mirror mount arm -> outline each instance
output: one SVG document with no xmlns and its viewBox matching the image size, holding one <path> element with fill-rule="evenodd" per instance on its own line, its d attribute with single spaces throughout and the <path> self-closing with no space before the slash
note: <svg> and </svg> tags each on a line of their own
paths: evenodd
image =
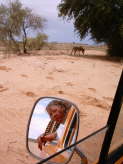
<svg viewBox="0 0 123 164">
<path fill-rule="evenodd" d="M 81 164 L 88 164 L 88 161 L 86 157 L 82 152 L 83 151 L 79 151 L 81 150 L 76 146 L 74 150 L 77 154 L 78 155 L 80 156 L 81 160 Z"/>
</svg>

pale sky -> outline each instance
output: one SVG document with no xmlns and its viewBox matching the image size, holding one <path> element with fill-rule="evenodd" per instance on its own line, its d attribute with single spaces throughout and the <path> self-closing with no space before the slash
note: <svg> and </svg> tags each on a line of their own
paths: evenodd
<svg viewBox="0 0 123 164">
<path fill-rule="evenodd" d="M 94 44 L 94 42 L 88 37 L 87 37 L 81 41 L 80 40 L 75 34 L 74 32 L 74 28 L 72 22 L 67 23 L 69 22 L 63 21 L 63 19 L 62 18 L 58 18 L 58 13 L 57 6 L 60 2 L 62 0 L 20 0 L 24 6 L 31 8 L 33 12 L 38 14 L 38 15 L 42 16 L 47 20 L 45 29 L 43 30 L 48 36 L 48 41 L 50 42 L 54 41 L 59 42 L 80 42 L 84 44 Z M 5 3 L 10 0 L 0 0 L 0 4 L 1 2 L 5 4 Z"/>
</svg>

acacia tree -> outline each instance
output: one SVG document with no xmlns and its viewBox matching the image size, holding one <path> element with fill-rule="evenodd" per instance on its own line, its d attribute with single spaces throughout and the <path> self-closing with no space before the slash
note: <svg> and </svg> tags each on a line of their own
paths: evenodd
<svg viewBox="0 0 123 164">
<path fill-rule="evenodd" d="M 44 26 L 44 24 L 46 20 L 40 16 L 37 15 L 33 13 L 31 9 L 23 7 L 23 6 L 19 0 L 15 0 L 15 1 L 8 3 L 8 5 L 3 5 L 5 4 L 0 5 L 0 39 L 6 41 L 7 41 L 7 43 L 11 42 L 16 48 L 17 51 L 20 51 L 20 41 L 22 44 L 22 48 L 24 53 L 27 53 L 27 47 L 26 49 L 27 42 L 27 38 L 30 34 L 35 33 L 35 34 L 42 30 Z"/>
<path fill-rule="evenodd" d="M 44 19 L 37 15 L 33 14 L 31 10 L 27 8 L 26 7 L 25 13 L 22 20 L 21 33 L 22 38 L 23 48 L 24 53 L 27 53 L 27 49 L 26 48 L 27 43 L 28 33 L 33 32 L 39 33 L 40 30 L 41 32 L 44 26 L 45 19 Z"/>
<path fill-rule="evenodd" d="M 6 44 L 10 46 L 10 45 L 14 45 L 14 47 L 12 48 L 15 48 L 18 52 L 19 50 L 19 45 L 15 38 L 16 37 L 20 34 L 20 30 L 21 22 L 19 18 L 20 13 L 21 14 L 19 9 L 21 8 L 21 4 L 19 3 L 14 3 L 14 6 L 11 2 L 11 4 L 8 5 L 10 6 L 6 6 L 2 4 L 1 6 L 0 4 L 0 40 L 4 41 Z"/>
<path fill-rule="evenodd" d="M 73 19 L 75 31 L 79 36 L 81 40 L 83 38 L 90 33 L 93 39 L 99 43 L 103 42 L 107 44 L 108 48 L 108 54 L 112 56 L 123 56 L 123 0 L 62 0 L 58 7 L 59 11 L 59 16 L 64 18 L 68 20 Z"/>
</svg>

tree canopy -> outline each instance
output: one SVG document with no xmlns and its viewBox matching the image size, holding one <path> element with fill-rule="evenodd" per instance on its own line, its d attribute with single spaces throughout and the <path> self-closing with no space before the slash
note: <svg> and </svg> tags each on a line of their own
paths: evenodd
<svg viewBox="0 0 123 164">
<path fill-rule="evenodd" d="M 26 49 L 28 39 L 27 39 L 32 33 L 35 34 L 40 32 L 40 35 L 44 25 L 44 24 L 46 20 L 40 16 L 36 14 L 34 14 L 30 8 L 24 7 L 23 7 L 22 3 L 18 0 L 14 0 L 16 1 L 11 1 L 7 4 L 1 4 L 0 7 L 0 40 L 4 41 L 11 47 L 17 51 L 20 51 L 20 49 L 23 49 L 23 53 L 27 53 L 27 47 Z M 20 44 L 21 43 L 23 44 Z"/>
<path fill-rule="evenodd" d="M 123 56 L 123 0 L 61 0 L 61 2 L 58 7 L 59 11 L 59 16 L 62 17 L 67 20 L 72 19 L 73 19 L 75 31 L 79 35 L 80 39 L 84 38 L 89 32 L 95 41 L 99 43 L 103 42 L 107 44 L 108 48 L 108 54 L 112 56 Z"/>
</svg>

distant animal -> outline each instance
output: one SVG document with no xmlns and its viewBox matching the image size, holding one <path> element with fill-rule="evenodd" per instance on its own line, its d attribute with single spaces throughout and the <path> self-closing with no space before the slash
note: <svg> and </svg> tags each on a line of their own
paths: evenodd
<svg viewBox="0 0 123 164">
<path fill-rule="evenodd" d="M 80 55 L 80 53 L 81 51 L 84 56 L 85 50 L 82 46 L 76 46 L 72 48 L 71 55 L 73 54 L 74 55 L 78 52 L 79 52 L 78 55 L 79 57 Z"/>
</svg>

